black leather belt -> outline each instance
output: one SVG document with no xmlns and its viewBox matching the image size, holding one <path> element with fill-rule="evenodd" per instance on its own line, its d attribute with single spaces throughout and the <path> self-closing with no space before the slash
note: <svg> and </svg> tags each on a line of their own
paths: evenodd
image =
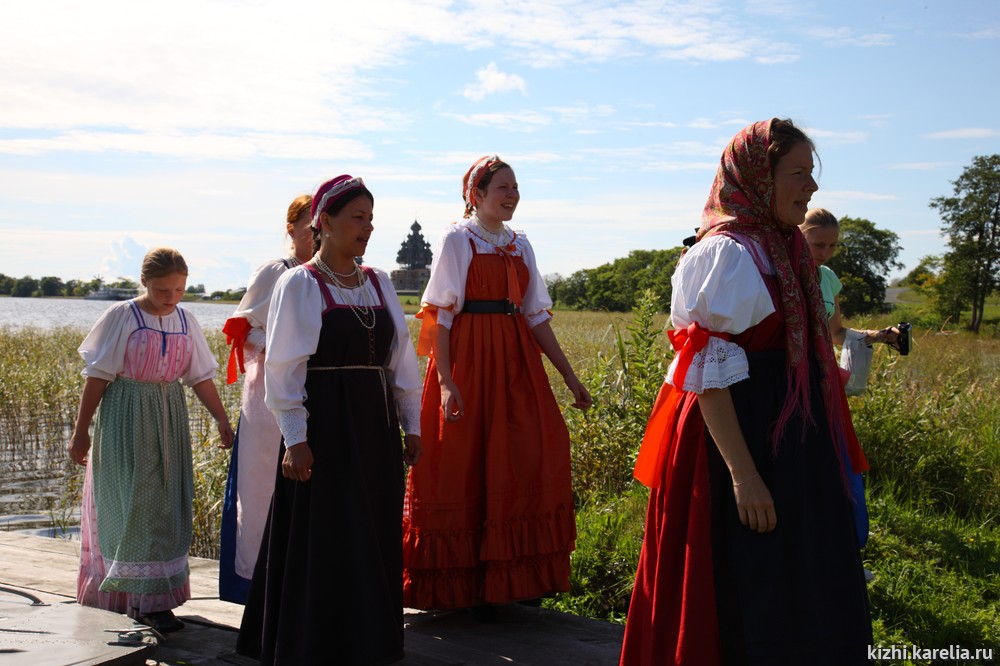
<svg viewBox="0 0 1000 666">
<path fill-rule="evenodd" d="M 471 300 L 465 301 L 462 310 L 463 313 L 476 314 L 503 314 L 512 315 L 520 313 L 520 308 L 510 301 L 506 300 Z"/>
</svg>

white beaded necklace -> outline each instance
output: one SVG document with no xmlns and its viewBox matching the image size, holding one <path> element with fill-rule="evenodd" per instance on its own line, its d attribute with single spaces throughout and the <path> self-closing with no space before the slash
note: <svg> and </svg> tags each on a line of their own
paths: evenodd
<svg viewBox="0 0 1000 666">
<path fill-rule="evenodd" d="M 374 305 L 364 302 L 367 291 L 363 289 L 366 280 L 364 271 L 356 265 L 354 271 L 347 273 L 338 273 L 332 270 L 317 254 L 313 259 L 314 263 L 319 270 L 330 279 L 332 284 L 344 302 L 349 307 L 363 327 L 371 331 L 375 325 L 375 314 Z M 341 282 L 340 277 L 348 277 L 352 275 L 357 276 L 357 304 L 351 295 L 354 288 Z"/>
</svg>

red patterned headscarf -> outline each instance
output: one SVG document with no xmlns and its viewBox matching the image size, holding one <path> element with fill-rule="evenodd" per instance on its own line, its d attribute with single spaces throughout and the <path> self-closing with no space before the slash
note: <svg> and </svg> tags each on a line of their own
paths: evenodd
<svg viewBox="0 0 1000 666">
<path fill-rule="evenodd" d="M 737 239 L 748 238 L 756 242 L 768 257 L 775 273 L 779 292 L 779 305 L 785 326 L 788 367 L 791 390 L 775 429 L 776 442 L 789 418 L 797 409 L 803 409 L 809 419 L 809 353 L 815 356 L 823 373 L 822 382 L 828 415 L 835 417 L 840 411 L 835 392 L 840 386 L 839 372 L 834 356 L 825 307 L 820 291 L 816 269 L 800 229 L 780 224 L 775 211 L 775 185 L 768 150 L 771 144 L 773 119 L 748 125 L 734 137 L 723 153 L 718 171 L 702 216 L 699 238 L 720 233 Z"/>
</svg>

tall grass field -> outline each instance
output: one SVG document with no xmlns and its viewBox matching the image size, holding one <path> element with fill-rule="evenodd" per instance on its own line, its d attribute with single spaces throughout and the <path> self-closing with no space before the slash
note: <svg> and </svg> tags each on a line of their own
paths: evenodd
<svg viewBox="0 0 1000 666">
<path fill-rule="evenodd" d="M 876 349 L 867 393 L 850 399 L 856 430 L 872 466 L 866 481 L 872 532 L 862 558 L 875 577 L 868 587 L 877 646 L 990 648 L 1000 662 L 1000 398 L 1000 340 L 992 330 L 978 336 L 927 325 L 913 312 L 913 351 L 905 358 L 880 345 Z M 630 477 L 645 422 L 671 355 L 664 331 L 665 316 L 653 312 L 651 294 L 630 314 L 557 311 L 552 325 L 574 367 L 595 398 L 595 407 L 584 413 L 569 407 L 571 396 L 550 366 L 551 380 L 571 432 L 578 529 L 570 592 L 544 601 L 547 607 L 620 623 L 625 619 L 642 537 L 648 491 Z M 85 330 L 0 329 L 0 452 L 16 472 L 20 462 L 65 449 L 82 387 L 81 362 L 76 352 Z M 219 450 L 210 417 L 189 391 L 196 482 L 194 555 L 217 558 L 220 514 L 229 454 Z M 78 502 L 80 470 L 66 463 L 62 506 Z M 240 383 L 226 387 L 221 371 L 217 386 L 234 422 L 239 412 Z M 847 322 L 854 327 L 882 327 L 906 317 L 906 312 L 881 319 Z M 223 369 L 228 355 L 221 332 L 208 333 Z M 903 659 L 881 663 L 918 664 L 935 662 Z M 416 338 L 419 322 L 411 322 L 411 334 Z"/>
</svg>

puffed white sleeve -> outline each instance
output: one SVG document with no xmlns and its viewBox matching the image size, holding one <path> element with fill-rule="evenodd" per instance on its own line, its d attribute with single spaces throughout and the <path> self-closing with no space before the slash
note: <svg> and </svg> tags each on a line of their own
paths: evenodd
<svg viewBox="0 0 1000 666">
<path fill-rule="evenodd" d="M 386 305 L 395 329 L 395 333 L 386 367 L 387 380 L 392 389 L 397 409 L 398 419 L 405 434 L 420 435 L 420 416 L 422 385 L 415 352 L 413 347 L 404 313 L 389 276 L 383 271 L 375 269 Z"/>
<path fill-rule="evenodd" d="M 679 262 L 672 279 L 671 322 L 676 329 L 687 328 L 693 321 L 709 331 L 738 334 L 757 324 L 774 312 L 774 306 L 767 288 L 749 250 L 730 238 L 722 235 L 715 235 L 696 243 Z M 750 377 L 746 352 L 736 343 L 712 336 L 704 348 L 696 353 L 688 370 L 682 389 L 699 393 L 707 389 L 724 388 Z M 678 357 L 676 355 L 668 370 L 666 381 L 672 384 Z"/>
<path fill-rule="evenodd" d="M 232 317 L 244 317 L 252 326 L 244 346 L 244 354 L 257 354 L 265 348 L 266 328 L 268 313 L 272 295 L 276 282 L 287 269 L 281 260 L 272 260 L 261 265 L 250 276 L 245 293 Z"/>
<path fill-rule="evenodd" d="M 78 352 L 85 362 L 85 367 L 81 375 L 112 382 L 123 369 L 128 338 L 134 327 L 129 325 L 133 316 L 128 300 L 111 306 L 101 315 L 79 347 Z"/>
<path fill-rule="evenodd" d="M 472 250 L 467 236 L 462 226 L 455 224 L 448 228 L 440 239 L 433 258 L 430 278 L 421 299 L 422 303 L 438 307 L 436 323 L 450 329 L 455 315 L 460 312 L 464 304 L 466 280 L 472 257 Z"/>
<path fill-rule="evenodd" d="M 527 239 L 518 232 L 519 237 L 523 239 L 523 244 L 521 248 L 524 261 L 529 273 L 529 283 L 523 297 L 522 309 L 528 324 L 532 328 L 545 321 L 551 319 L 551 310 L 553 303 L 549 294 L 543 278 L 537 266 L 534 251 Z"/>
<path fill-rule="evenodd" d="M 199 322 L 190 312 L 185 311 L 189 334 L 194 347 L 191 359 L 186 370 L 181 377 L 183 384 L 187 386 L 194 386 L 208 379 L 214 378 L 218 365 L 217 359 L 209 346 Z"/>
<path fill-rule="evenodd" d="M 273 291 L 266 328 L 265 387 L 265 403 L 274 415 L 287 446 L 292 446 L 307 440 L 307 425 L 308 413 L 304 405 L 306 397 L 305 385 L 308 359 L 317 349 L 322 322 L 323 298 L 316 281 L 305 267 L 298 267 L 284 273 L 279 279 Z"/>
</svg>

